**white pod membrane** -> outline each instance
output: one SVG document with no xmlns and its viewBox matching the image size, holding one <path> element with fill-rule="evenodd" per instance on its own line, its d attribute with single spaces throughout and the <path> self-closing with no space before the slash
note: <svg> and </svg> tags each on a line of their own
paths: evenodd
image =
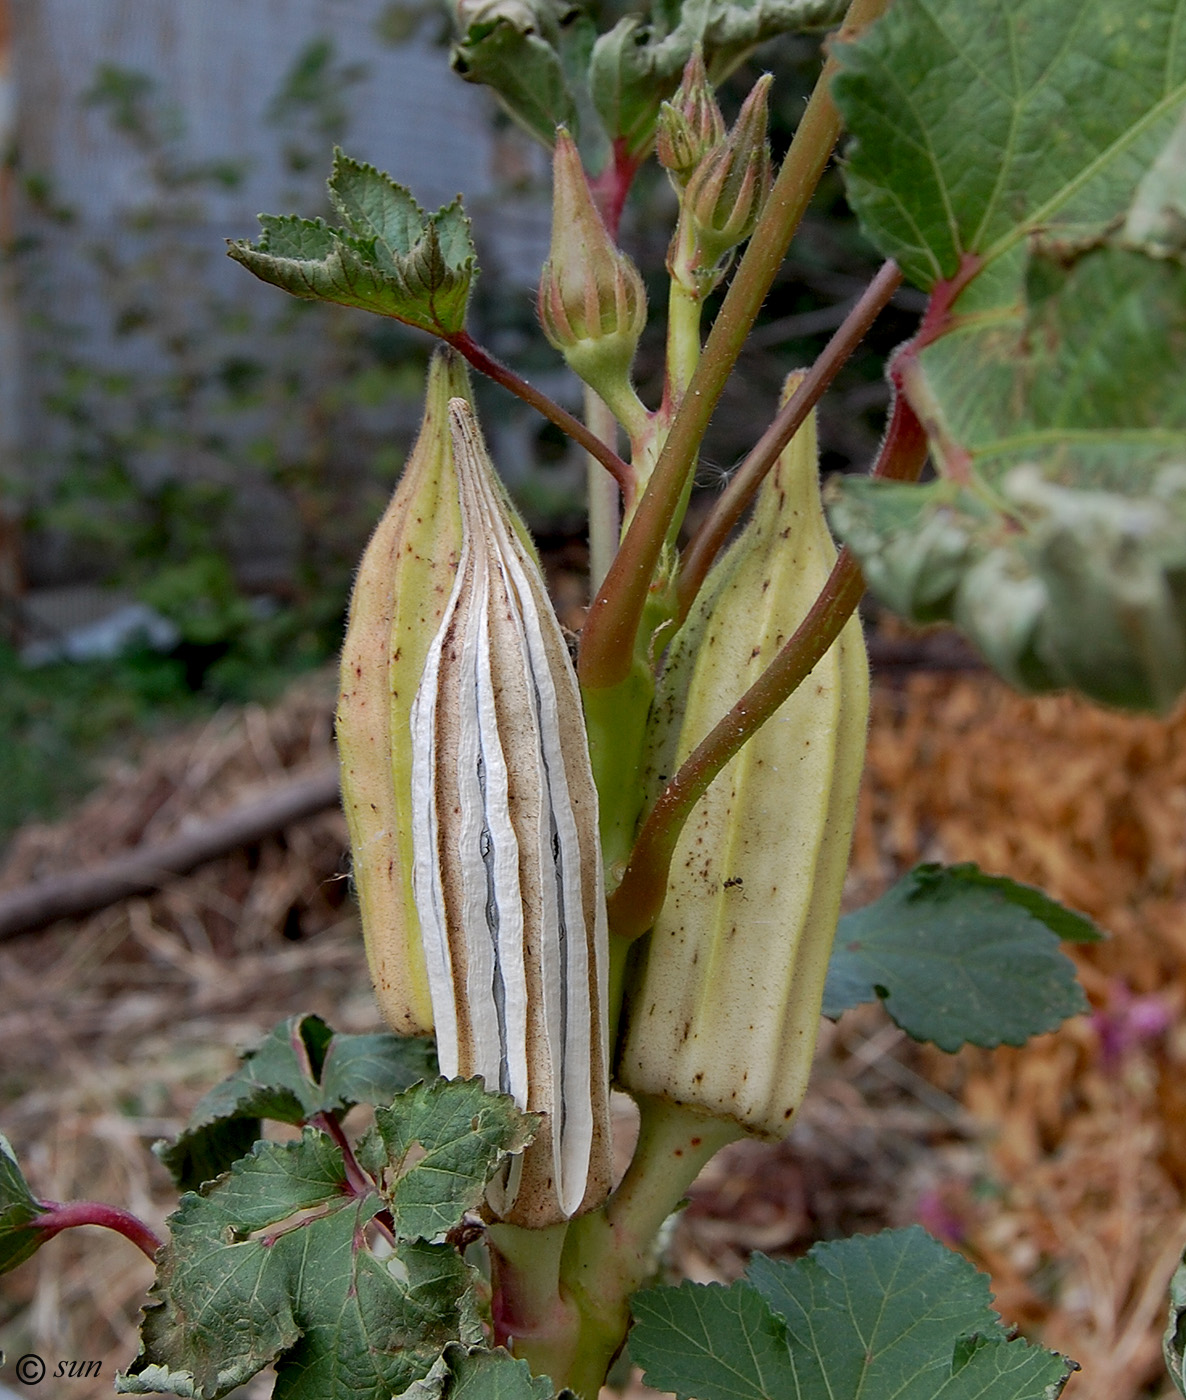
<svg viewBox="0 0 1186 1400">
<path fill-rule="evenodd" d="M 491 463 L 468 403 L 456 398 L 448 405 L 462 516 L 462 550 L 456 581 L 428 656 L 412 711 L 413 883 L 421 927 L 441 1071 L 448 1077 L 482 1075 L 488 1088 L 510 1094 L 521 1108 L 546 1115 L 538 1137 L 490 1199 L 499 1217 L 532 1227 L 554 1223 L 601 1202 L 608 1190 L 607 935 L 594 787 L 576 677 L 541 574 Z"/>
</svg>

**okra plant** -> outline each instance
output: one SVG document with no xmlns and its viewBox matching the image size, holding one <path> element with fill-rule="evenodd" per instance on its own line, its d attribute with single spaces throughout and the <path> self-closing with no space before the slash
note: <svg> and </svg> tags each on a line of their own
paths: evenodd
<svg viewBox="0 0 1186 1400">
<path fill-rule="evenodd" d="M 467 327 L 476 258 L 460 203 L 428 215 L 389 177 L 338 152 L 328 188 L 341 223 L 267 215 L 259 242 L 232 245 L 235 260 L 288 292 L 390 315 L 437 338 L 420 434 L 358 572 L 343 656 L 337 742 L 366 953 L 389 1035 L 338 1036 L 314 1016 L 284 1024 L 201 1103 L 182 1138 L 158 1151 L 185 1191 L 164 1245 L 111 1209 L 38 1202 L 9 1154 L 0 1155 L 0 1263 L 14 1264 L 67 1224 L 104 1217 L 158 1259 L 138 1356 L 117 1384 L 124 1393 L 221 1397 L 271 1363 L 282 1400 L 595 1397 L 623 1349 L 652 1386 L 691 1398 L 1035 1400 L 1060 1394 L 1074 1363 L 1010 1333 L 973 1266 L 917 1229 L 822 1244 L 794 1263 L 757 1257 L 733 1286 L 654 1286 L 660 1229 L 712 1153 L 738 1136 L 784 1137 L 804 1097 L 819 1018 L 878 997 L 904 1031 L 940 1046 L 1019 1044 L 1085 1007 L 1060 941 L 1098 938 L 1088 921 L 1030 888 L 967 866 L 920 866 L 872 906 L 839 916 L 869 716 L 868 667 L 856 606 L 866 586 L 905 619 L 957 625 L 998 673 L 1024 690 L 1073 689 L 1103 704 L 1168 712 L 1186 682 L 1186 0 L 665 0 L 599 34 L 588 15 L 556 0 L 462 0 L 453 66 L 486 85 L 554 155 L 553 232 L 537 300 L 542 333 L 586 386 L 579 420 L 492 358 Z M 782 402 L 696 533 L 679 543 L 701 442 L 727 379 L 841 134 L 848 201 L 886 261 L 815 364 L 789 379 Z M 588 450 L 593 597 L 574 661 L 549 602 L 534 545 L 492 466 L 475 412 L 470 367 L 536 407 Z M 820 492 L 814 405 L 905 278 L 928 296 L 918 330 L 887 363 L 893 401 L 875 463 Z M 636 172 L 655 155 L 679 199 L 669 250 L 665 385 L 659 403 L 642 402 L 630 370 L 652 306 L 617 229 Z M 818 82 L 777 172 L 767 144 L 768 75 L 726 125 L 714 86 L 769 37 L 828 27 Z M 624 1178 L 612 1181 L 611 1087 L 634 1097 L 642 1126 Z M 301 1126 L 298 1141 L 257 1142 L 263 1117 Z M 351 1134 L 342 1121 L 354 1104 L 374 1105 L 374 1127 Z"/>
</svg>

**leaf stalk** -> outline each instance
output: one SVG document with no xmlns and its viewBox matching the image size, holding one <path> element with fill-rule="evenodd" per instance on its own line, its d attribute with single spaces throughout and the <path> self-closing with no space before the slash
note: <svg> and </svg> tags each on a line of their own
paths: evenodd
<svg viewBox="0 0 1186 1400">
<path fill-rule="evenodd" d="M 147 1225 L 129 1212 L 104 1203 L 87 1201 L 62 1203 L 39 1202 L 44 1213 L 29 1223 L 28 1228 L 36 1231 L 46 1240 L 67 1229 L 88 1225 L 93 1225 L 112 1230 L 122 1235 L 152 1261 L 164 1243 Z"/>
<path fill-rule="evenodd" d="M 527 403 L 578 443 L 608 471 L 618 484 L 627 503 L 632 502 L 635 494 L 635 474 L 630 465 L 578 418 L 486 351 L 464 329 L 446 337 L 446 341 L 478 370 Z"/>
</svg>

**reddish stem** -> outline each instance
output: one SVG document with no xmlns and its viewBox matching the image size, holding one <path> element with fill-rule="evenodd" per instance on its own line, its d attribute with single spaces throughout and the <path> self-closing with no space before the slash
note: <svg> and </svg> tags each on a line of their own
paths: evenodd
<svg viewBox="0 0 1186 1400">
<path fill-rule="evenodd" d="M 933 447 L 937 470 L 941 475 L 966 485 L 971 482 L 973 471 L 972 456 L 965 446 L 953 437 L 925 381 L 919 358 L 921 351 L 951 330 L 955 319 L 952 308 L 961 293 L 982 268 L 983 260 L 978 254 L 963 253 L 955 276 L 934 285 L 917 333 L 897 350 L 889 362 L 888 375 L 898 395 L 908 400 L 920 420 Z"/>
<path fill-rule="evenodd" d="M 487 352 L 464 329 L 445 337 L 447 342 L 481 372 L 529 404 L 573 439 L 606 468 L 618 483 L 628 506 L 632 503 L 635 490 L 635 476 L 632 468 L 580 420 Z"/>
<path fill-rule="evenodd" d="M 652 926 L 663 903 L 669 871 L 678 837 L 693 807 L 717 775 L 759 727 L 772 716 L 830 648 L 858 604 L 865 587 L 859 566 L 846 547 L 840 554 L 826 584 L 799 627 L 763 674 L 694 750 L 662 792 L 639 833 L 622 881 L 607 901 L 611 932 L 626 939 L 638 938 Z M 927 436 L 904 395 L 898 394 L 873 475 L 887 479 L 916 480 L 927 456 Z"/>
<path fill-rule="evenodd" d="M 953 304 L 983 267 L 984 258 L 977 254 L 965 252 L 960 255 L 958 271 L 951 279 L 939 279 L 933 286 L 916 335 L 903 347 L 901 352 L 917 353 L 950 329 L 953 320 L 952 311 Z"/>
<path fill-rule="evenodd" d="M 902 282 L 902 272 L 892 260 L 886 262 L 841 324 L 803 380 L 730 480 L 729 485 L 687 548 L 679 573 L 677 622 L 683 621 L 715 557 L 779 456 Z"/>
<path fill-rule="evenodd" d="M 328 1112 L 320 1112 L 313 1116 L 310 1123 L 331 1138 L 342 1154 L 348 1187 L 353 1196 L 360 1197 L 373 1193 L 376 1188 L 374 1182 L 359 1164 L 354 1154 L 353 1149 L 340 1124 L 333 1114 Z"/>
<path fill-rule="evenodd" d="M 120 1233 L 153 1261 L 164 1242 L 144 1223 L 127 1211 L 100 1202 L 38 1202 L 44 1212 L 27 1226 L 48 1239 L 67 1229 L 88 1225 L 100 1226 Z"/>
<path fill-rule="evenodd" d="M 336 1117 L 327 1111 L 313 1115 L 310 1123 L 329 1136 L 342 1153 L 345 1169 L 347 1190 L 352 1197 L 359 1199 L 376 1192 L 376 1184 L 358 1162 L 350 1142 Z M 394 1245 L 396 1241 L 393 1219 L 389 1210 L 382 1210 L 371 1218 L 376 1228 Z"/>
<path fill-rule="evenodd" d="M 625 202 L 634 179 L 642 163 L 642 158 L 628 154 L 624 138 L 619 137 L 614 140 L 612 157 L 600 174 L 590 182 L 590 190 L 611 238 L 617 243 L 622 214 Z"/>
</svg>

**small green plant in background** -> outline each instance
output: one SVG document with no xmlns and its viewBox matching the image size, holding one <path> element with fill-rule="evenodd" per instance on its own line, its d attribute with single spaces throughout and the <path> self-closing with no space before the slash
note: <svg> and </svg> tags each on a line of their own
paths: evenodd
<svg viewBox="0 0 1186 1400">
<path fill-rule="evenodd" d="M 50 582 L 91 585 L 148 604 L 171 623 L 178 641 L 165 656 L 138 647 L 117 658 L 24 669 L 15 644 L 48 640 L 27 618 L 6 632 L 0 704 L 9 741 L 0 755 L 0 833 L 7 835 L 27 819 L 52 817 L 99 780 L 101 759 L 134 749 L 145 732 L 194 719 L 222 704 L 274 699 L 293 675 L 331 660 L 340 643 L 355 555 L 399 468 L 401 438 L 411 434 L 426 355 L 407 335 L 337 308 L 291 304 L 263 314 L 220 292 L 208 274 L 218 250 L 193 236 L 218 193 L 239 186 L 249 173 L 243 162 L 189 158 L 185 114 L 151 73 L 101 63 L 82 97 L 140 176 L 141 199 L 113 228 L 85 232 L 42 175 L 20 171 L 32 210 L 27 241 L 11 250 L 11 268 L 26 315 L 46 431 L 19 477 L 0 483 L 8 510 L 20 519 L 35 584 L 49 568 Z M 359 75 L 324 35 L 299 52 L 270 103 L 268 118 L 283 132 L 292 199 L 321 199 L 320 180 L 304 174 L 312 158 L 349 130 L 351 85 Z M 97 286 L 103 315 L 74 323 L 74 308 L 52 286 L 52 241 L 70 239 Z M 390 431 L 353 430 L 379 407 Z M 114 349 L 124 369 L 102 364 L 104 346 Z M 318 364 L 305 363 L 299 349 L 318 344 Z M 333 456 L 343 437 L 352 449 Z M 244 559 L 256 576 L 242 577 Z"/>
<path fill-rule="evenodd" d="M 1061 942 L 1099 938 L 1091 923 L 1034 889 L 965 866 L 919 866 L 868 908 L 838 916 L 865 739 L 868 673 L 856 607 L 865 587 L 911 621 L 953 620 L 1013 685 L 1165 713 L 1186 689 L 1186 404 L 1180 392 L 1186 334 L 1186 0 L 1153 0 L 1136 18 L 1116 1 L 794 0 L 757 7 L 701 0 L 623 18 L 601 35 L 583 13 L 539 3 L 464 7 L 454 67 L 489 86 L 554 153 L 554 233 L 538 296 L 543 333 L 587 387 L 582 421 L 489 354 L 467 318 L 477 259 L 459 202 L 430 215 L 383 173 L 338 153 L 329 185 L 336 220 L 266 215 L 259 243 L 233 245 L 236 260 L 295 295 L 368 309 L 437 337 L 420 436 L 359 570 L 344 653 L 337 731 L 366 950 L 390 1036 L 340 1037 L 315 1018 L 294 1018 L 249 1055 L 161 1154 L 184 1193 L 165 1244 L 109 1206 L 39 1202 L 9 1153 L 0 1154 L 0 1261 L 14 1265 L 68 1224 L 108 1223 L 157 1260 L 138 1356 L 117 1384 L 124 1393 L 221 1397 L 271 1363 L 283 1399 L 595 1396 L 624 1347 L 649 1384 L 687 1399 L 1048 1400 L 1062 1392 L 1075 1363 L 1009 1331 L 975 1268 L 917 1228 L 822 1244 L 794 1263 L 754 1257 L 742 1281 L 650 1287 L 661 1228 L 706 1160 L 737 1136 L 783 1137 L 802 1102 L 819 1019 L 877 999 L 904 1032 L 945 1049 L 1020 1043 L 1086 1008 Z M 885 262 L 812 366 L 789 379 L 781 406 L 690 541 L 678 544 L 706 426 L 844 126 L 847 196 Z M 489 462 L 465 362 L 541 412 L 588 451 L 594 596 L 573 667 L 528 533 Z M 871 474 L 828 487 L 830 538 L 819 487 L 814 406 L 905 277 L 927 297 L 919 326 L 886 364 L 893 402 Z M 780 169 L 766 147 L 769 79 L 756 81 L 733 124 L 724 123 L 713 85 L 773 33 L 840 22 Z M 645 402 L 631 368 L 652 305 L 616 231 L 635 176 L 654 152 L 674 184 L 662 393 Z M 609 1173 L 611 1084 L 635 1097 L 642 1129 L 623 1180 Z M 301 1128 L 298 1141 L 259 1141 L 265 1117 Z M 353 1135 L 343 1121 L 354 1104 L 374 1105 L 374 1127 Z M 1166 1352 L 1181 1385 L 1176 1318 Z"/>
</svg>

